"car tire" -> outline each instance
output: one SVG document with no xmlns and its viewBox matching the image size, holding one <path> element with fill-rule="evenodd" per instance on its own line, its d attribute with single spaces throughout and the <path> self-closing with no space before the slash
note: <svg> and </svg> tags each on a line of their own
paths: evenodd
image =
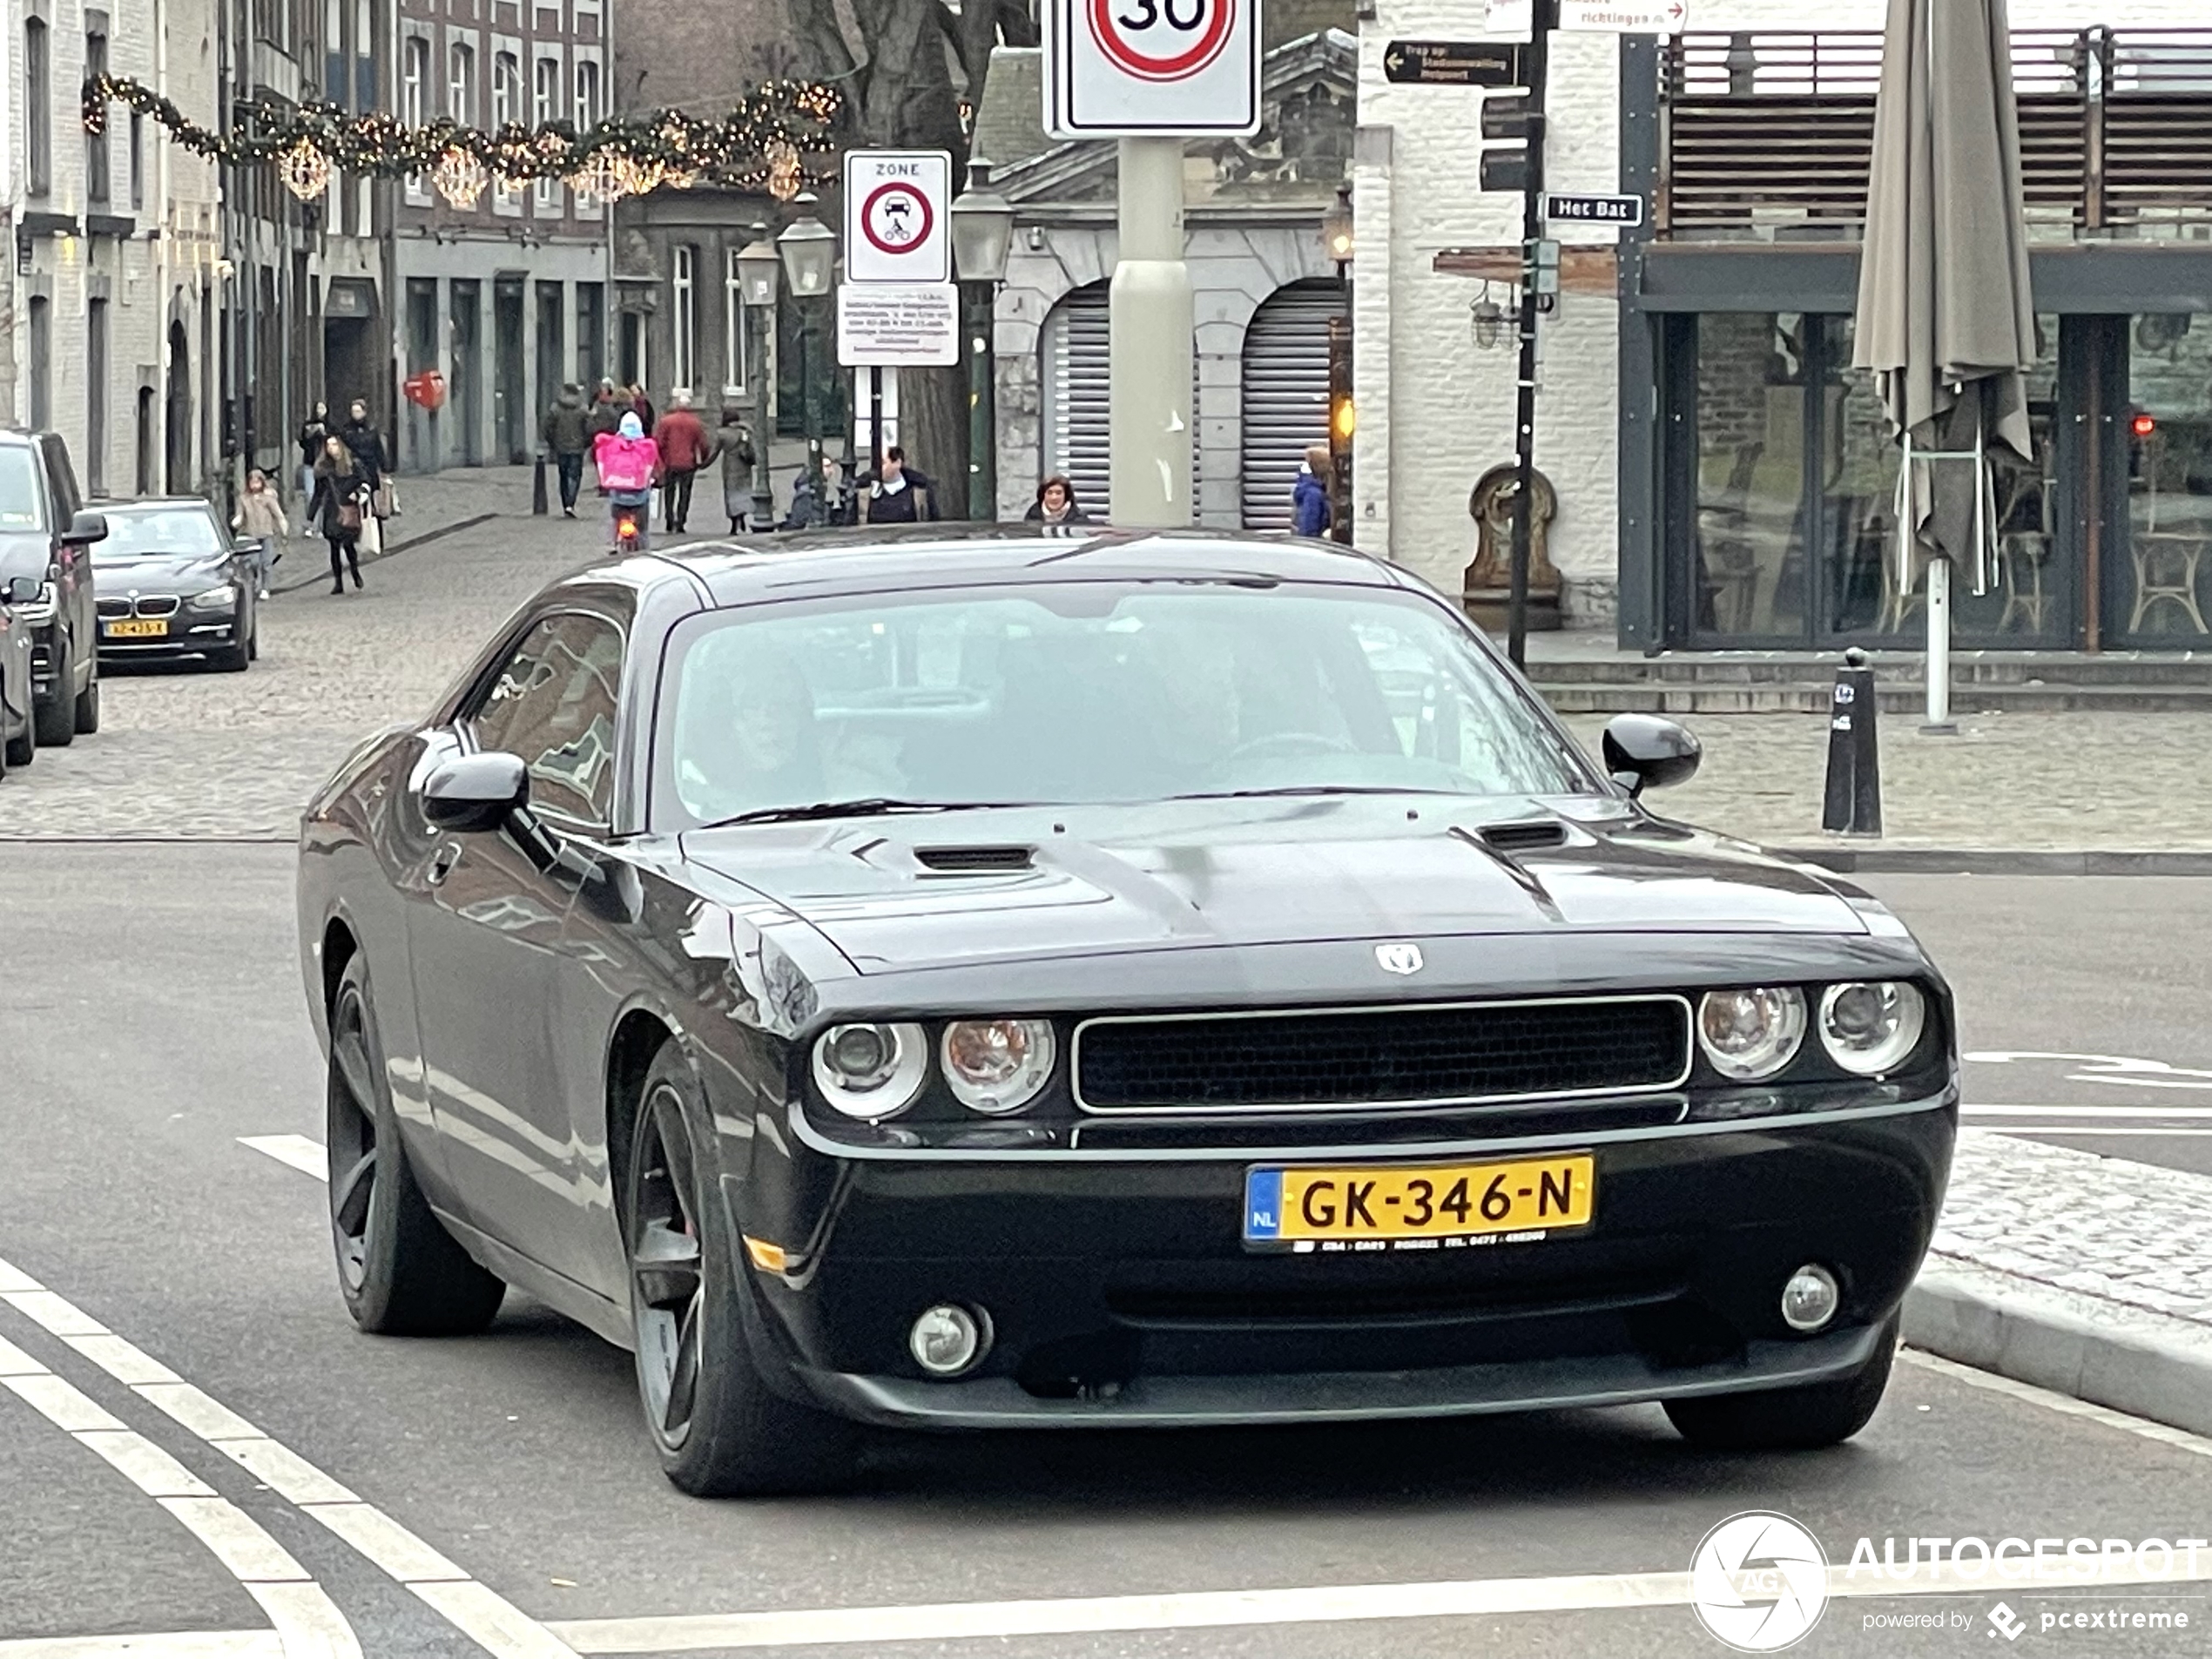
<svg viewBox="0 0 2212 1659">
<path fill-rule="evenodd" d="M 241 672 L 246 670 L 251 660 L 249 646 L 238 645 L 208 653 L 208 662 L 212 667 L 220 672 Z"/>
<path fill-rule="evenodd" d="M 631 1140 L 622 1216 L 629 1257 L 637 1375 L 648 1428 L 667 1478 L 682 1491 L 701 1497 L 752 1496 L 822 1491 L 850 1480 L 860 1437 L 854 1425 L 786 1399 L 767 1386 L 749 1348 L 738 1300 L 752 1291 L 740 1279 L 715 1183 L 695 1153 L 709 1118 L 696 1077 L 672 1042 L 664 1046 L 646 1076 Z"/>
<path fill-rule="evenodd" d="M 19 768 L 30 765 L 35 758 L 37 750 L 37 735 L 35 719 L 27 718 L 20 733 L 0 745 L 0 755 L 8 767 Z"/>
<path fill-rule="evenodd" d="M 393 1108 L 363 957 L 357 952 L 348 960 L 331 1002 L 326 1110 L 332 1234 L 347 1310 L 361 1331 L 387 1335 L 445 1336 L 481 1332 L 495 1318 L 507 1289 L 503 1282 L 473 1260 L 432 1213 L 409 1168 Z"/>
<path fill-rule="evenodd" d="M 73 711 L 73 732 L 78 735 L 92 735 L 99 732 L 101 705 L 100 685 L 96 656 L 91 677 L 84 691 L 75 698 Z"/>
<path fill-rule="evenodd" d="M 58 688 L 51 701 L 34 705 L 34 721 L 37 743 L 45 747 L 63 747 L 71 745 L 76 734 L 74 697 L 67 691 L 75 666 L 64 651 L 57 664 L 56 683 Z"/>
<path fill-rule="evenodd" d="M 1880 1329 L 1874 1352 L 1857 1372 L 1832 1381 L 1791 1387 L 1665 1401 L 1663 1409 L 1679 1433 L 1694 1445 L 1708 1450 L 1735 1452 L 1811 1450 L 1836 1445 L 1857 1434 L 1872 1417 L 1886 1389 L 1898 1343 L 1898 1318 L 1894 1314 Z"/>
</svg>

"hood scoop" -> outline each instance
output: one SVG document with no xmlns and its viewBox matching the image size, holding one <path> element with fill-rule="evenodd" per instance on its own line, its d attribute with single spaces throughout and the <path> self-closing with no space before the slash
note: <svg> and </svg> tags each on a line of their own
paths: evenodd
<svg viewBox="0 0 2212 1659">
<path fill-rule="evenodd" d="M 913 852 L 916 861 L 925 871 L 942 874 L 1015 874 L 1034 870 L 1034 848 L 1025 845 L 973 845 L 962 846 L 916 847 Z"/>
<path fill-rule="evenodd" d="M 1508 855 L 1534 850 L 1566 846 L 1568 837 L 1566 826 L 1555 818 L 1506 821 L 1483 826 L 1474 832 L 1475 837 L 1489 850 Z"/>
</svg>

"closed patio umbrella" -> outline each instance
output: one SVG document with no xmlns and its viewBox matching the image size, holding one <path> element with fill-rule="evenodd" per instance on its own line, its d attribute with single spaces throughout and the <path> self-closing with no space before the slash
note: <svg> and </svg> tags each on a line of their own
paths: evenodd
<svg viewBox="0 0 2212 1659">
<path fill-rule="evenodd" d="M 2012 80 L 2006 0 L 1889 0 L 1856 318 L 1854 366 L 1872 371 L 1892 430 L 1905 445 L 1899 482 L 1895 577 L 1900 592 L 1911 590 L 1925 561 L 1928 566 L 1928 722 L 1932 728 L 1948 725 L 1949 577 L 1952 561 L 1966 564 L 1978 595 L 1993 585 L 1996 542 L 1991 460 L 2032 464 L 2024 373 L 2038 354 L 2027 260 L 2017 110 Z"/>
</svg>

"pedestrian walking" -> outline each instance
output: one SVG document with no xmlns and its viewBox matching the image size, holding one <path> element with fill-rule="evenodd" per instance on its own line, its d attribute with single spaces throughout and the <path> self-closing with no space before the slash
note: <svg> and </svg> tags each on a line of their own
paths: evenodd
<svg viewBox="0 0 2212 1659">
<path fill-rule="evenodd" d="M 1028 522 L 1041 522 L 1049 525 L 1092 523 L 1092 518 L 1079 509 L 1072 482 L 1063 475 L 1054 475 L 1044 479 L 1038 487 L 1035 500 L 1024 516 Z"/>
<path fill-rule="evenodd" d="M 330 434 L 327 404 L 319 401 L 314 404 L 313 415 L 303 423 L 297 438 L 300 457 L 295 475 L 300 488 L 300 497 L 304 518 L 314 493 L 315 464 L 322 453 L 325 440 Z"/>
<path fill-rule="evenodd" d="M 610 503 L 610 533 L 617 550 L 621 550 L 620 523 L 627 511 L 637 522 L 637 551 L 648 550 L 647 513 L 660 462 L 658 445 L 645 435 L 641 419 L 633 412 L 624 412 L 617 430 L 595 439 L 594 463 L 601 485 L 607 489 Z"/>
<path fill-rule="evenodd" d="M 1303 536 L 1321 536 L 1331 528 L 1332 516 L 1326 478 L 1332 463 L 1328 447 L 1318 444 L 1308 448 L 1292 488 L 1293 532 Z"/>
<path fill-rule="evenodd" d="M 574 383 L 564 384 L 556 400 L 546 413 L 542 427 L 542 436 L 556 462 L 562 511 L 565 517 L 575 518 L 584 456 L 590 445 L 588 415 L 580 387 Z"/>
<path fill-rule="evenodd" d="M 868 523 L 912 523 L 939 518 L 935 482 L 919 470 L 906 468 L 903 448 L 894 445 L 886 449 L 884 461 L 875 480 L 870 483 L 867 516 Z"/>
<path fill-rule="evenodd" d="M 309 514 L 329 548 L 334 596 L 344 593 L 344 575 L 349 570 L 356 590 L 363 587 L 359 562 L 359 544 L 372 489 L 357 457 L 339 435 L 327 437 L 324 450 L 315 465 L 315 487 Z"/>
<path fill-rule="evenodd" d="M 612 381 L 603 378 L 598 383 L 586 421 L 587 448 L 595 450 L 597 440 L 603 435 L 614 435 L 618 431 L 620 418 L 625 408 Z M 603 480 L 596 482 L 597 492 L 603 499 L 609 493 Z"/>
<path fill-rule="evenodd" d="M 803 469 L 795 475 L 789 509 L 780 528 L 788 530 L 807 529 L 837 525 L 846 521 L 846 506 L 839 463 L 833 457 L 825 454 L 821 458 L 818 475 L 810 478 Z"/>
<path fill-rule="evenodd" d="M 633 383 L 627 388 L 626 400 L 630 410 L 638 415 L 644 431 L 649 435 L 654 430 L 657 419 L 655 408 L 641 384 Z"/>
<path fill-rule="evenodd" d="M 370 421 L 366 400 L 356 398 L 350 403 L 347 421 L 336 433 L 372 489 L 382 482 L 389 468 L 380 432 Z"/>
<path fill-rule="evenodd" d="M 733 536 L 749 522 L 752 511 L 752 477 L 758 456 L 751 431 L 739 405 L 725 403 L 714 442 L 719 456 L 725 509 Z"/>
<path fill-rule="evenodd" d="M 281 557 L 280 542 L 289 532 L 282 503 L 261 469 L 251 469 L 232 528 L 256 543 L 255 557 L 257 596 L 266 599 L 270 596 L 269 579 L 276 561 Z"/>
<path fill-rule="evenodd" d="M 711 462 L 715 445 L 691 406 L 691 395 L 680 390 L 672 395 L 671 406 L 652 428 L 661 469 L 664 528 L 671 534 L 683 533 L 686 529 L 696 473 Z"/>
</svg>

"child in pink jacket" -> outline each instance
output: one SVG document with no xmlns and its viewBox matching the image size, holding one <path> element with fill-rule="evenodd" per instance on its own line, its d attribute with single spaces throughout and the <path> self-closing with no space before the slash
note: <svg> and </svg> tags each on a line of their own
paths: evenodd
<svg viewBox="0 0 2212 1659">
<path fill-rule="evenodd" d="M 638 551 L 646 550 L 648 511 L 660 463 L 657 443 L 644 435 L 642 421 L 635 413 L 624 414 L 617 432 L 598 434 L 594 442 L 594 462 L 600 485 L 607 491 L 610 505 L 610 533 L 619 544 L 613 525 L 627 514 L 636 521 Z"/>
</svg>

